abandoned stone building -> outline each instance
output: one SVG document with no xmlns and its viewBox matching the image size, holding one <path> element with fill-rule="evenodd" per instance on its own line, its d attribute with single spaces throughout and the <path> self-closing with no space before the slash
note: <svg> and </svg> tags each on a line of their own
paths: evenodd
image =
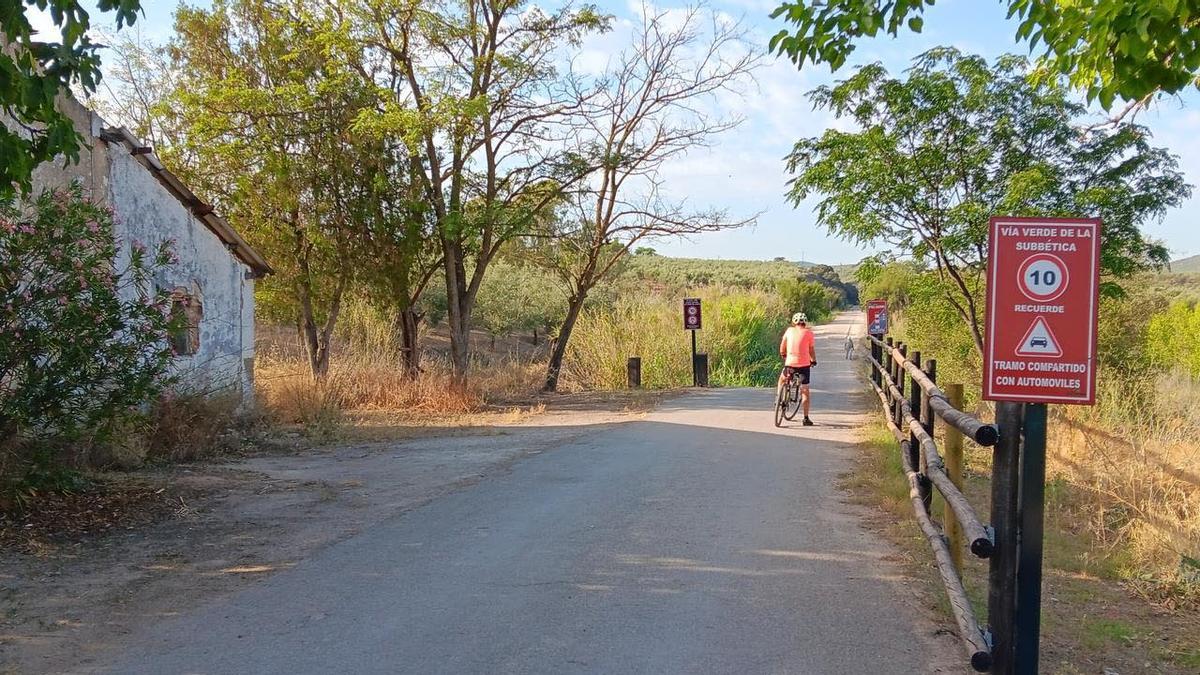
<svg viewBox="0 0 1200 675">
<path fill-rule="evenodd" d="M 100 116 L 73 99 L 65 98 L 58 105 L 74 122 L 85 143 L 78 163 L 47 162 L 34 172 L 34 191 L 59 188 L 78 183 L 87 197 L 114 210 L 115 230 L 122 256 L 136 243 L 152 249 L 161 243 L 171 241 L 179 262 L 160 271 L 155 283 L 172 294 L 173 312 L 186 317 L 186 328 L 171 337 L 181 389 L 197 393 L 236 393 L 248 400 L 253 391 L 255 322 L 254 281 L 271 272 L 269 265 L 211 206 L 203 202 L 163 165 L 154 152 L 125 129 L 109 126 Z M 124 261 L 116 260 L 118 270 Z"/>
</svg>

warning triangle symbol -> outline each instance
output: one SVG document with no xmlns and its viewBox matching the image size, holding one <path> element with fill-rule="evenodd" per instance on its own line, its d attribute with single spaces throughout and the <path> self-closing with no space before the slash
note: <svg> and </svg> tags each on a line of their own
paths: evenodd
<svg viewBox="0 0 1200 675">
<path fill-rule="evenodd" d="M 1037 317 L 1019 344 L 1016 350 L 1017 355 L 1033 357 L 1052 358 L 1062 356 L 1062 351 L 1060 346 L 1043 317 Z"/>
</svg>

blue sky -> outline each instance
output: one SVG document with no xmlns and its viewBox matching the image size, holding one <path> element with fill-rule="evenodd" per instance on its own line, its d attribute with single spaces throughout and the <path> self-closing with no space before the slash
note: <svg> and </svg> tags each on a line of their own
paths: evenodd
<svg viewBox="0 0 1200 675">
<path fill-rule="evenodd" d="M 816 223 L 811 207 L 794 208 L 783 199 L 787 177 L 782 159 L 798 138 L 818 135 L 835 121 L 825 113 L 813 111 L 804 94 L 813 88 L 848 75 L 853 65 L 879 61 L 895 73 L 904 68 L 912 57 L 934 46 L 949 45 L 990 57 L 1023 50 L 1013 42 L 1015 23 L 1006 20 L 1000 0 L 942 0 L 925 14 L 925 31 L 921 34 L 879 38 L 861 43 L 849 65 L 834 75 L 825 67 L 807 67 L 801 72 L 786 60 L 770 58 L 757 74 L 757 84 L 741 96 L 723 97 L 719 102 L 725 112 L 745 116 L 745 124 L 722 137 L 714 147 L 690 154 L 666 168 L 669 190 L 698 207 L 726 208 L 733 217 L 762 212 L 757 227 L 702 235 L 689 241 L 659 241 L 653 245 L 663 254 L 696 257 L 767 259 L 778 256 L 829 263 L 854 262 L 872 252 L 829 236 Z M 1166 99 L 1137 119 L 1153 131 L 1156 143 L 1177 154 L 1190 183 L 1200 184 L 1200 96 L 1193 92 L 1181 98 Z M 1198 196 L 1157 223 L 1147 225 L 1149 235 L 1165 242 L 1176 258 L 1200 253 L 1200 229 L 1194 226 L 1193 209 L 1200 205 Z M 713 9 L 743 18 L 764 51 L 767 40 L 784 25 L 768 17 L 777 0 L 710 0 Z M 138 25 L 144 36 L 158 40 L 170 36 L 174 0 L 143 0 L 147 15 Z M 616 16 L 619 22 L 631 18 L 640 0 L 598 0 L 601 9 Z M 603 55 L 615 47 L 612 35 L 585 42 L 583 48 Z M 654 5 L 666 9 L 685 5 L 682 0 L 658 0 Z M 190 4 L 205 6 L 208 0 L 194 0 Z"/>
</svg>

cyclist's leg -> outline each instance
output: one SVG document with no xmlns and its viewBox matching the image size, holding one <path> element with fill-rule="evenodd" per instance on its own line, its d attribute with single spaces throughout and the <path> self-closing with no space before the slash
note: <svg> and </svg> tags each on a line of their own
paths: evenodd
<svg viewBox="0 0 1200 675">
<path fill-rule="evenodd" d="M 801 371 L 800 378 L 800 389 L 802 404 L 803 415 L 806 420 L 809 416 L 811 395 L 810 397 L 810 370 L 806 368 L 805 370 Z"/>
</svg>

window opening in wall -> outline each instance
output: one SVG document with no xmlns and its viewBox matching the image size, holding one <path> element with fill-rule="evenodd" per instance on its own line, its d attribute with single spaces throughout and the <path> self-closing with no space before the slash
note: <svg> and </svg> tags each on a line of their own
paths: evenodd
<svg viewBox="0 0 1200 675">
<path fill-rule="evenodd" d="M 172 294 L 171 314 L 172 326 L 170 337 L 170 344 L 173 354 L 177 356 L 189 356 L 198 353 L 200 344 L 200 325 L 203 314 L 202 303 L 194 296 L 185 292 L 177 291 Z"/>
</svg>

